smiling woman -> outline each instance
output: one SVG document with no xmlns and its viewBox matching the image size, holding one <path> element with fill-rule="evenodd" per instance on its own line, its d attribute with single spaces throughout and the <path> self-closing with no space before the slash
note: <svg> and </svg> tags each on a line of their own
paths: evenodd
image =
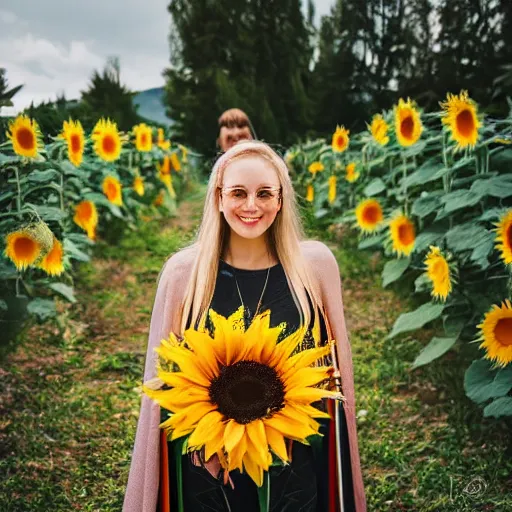
<svg viewBox="0 0 512 512">
<path fill-rule="evenodd" d="M 332 253 L 323 243 L 304 240 L 294 192 L 284 161 L 266 144 L 254 141 L 238 142 L 219 158 L 211 172 L 201 225 L 194 243 L 171 257 L 162 268 L 152 317 L 146 362 L 145 387 L 123 512 L 185 511 L 252 512 L 278 511 L 299 512 L 366 512 L 357 438 L 351 352 L 345 326 L 338 265 Z M 338 359 L 343 391 L 343 403 L 338 389 L 331 390 L 330 377 Z M 158 436 L 158 424 L 170 434 Z M 156 348 L 161 360 L 157 365 L 153 354 Z"/>
</svg>

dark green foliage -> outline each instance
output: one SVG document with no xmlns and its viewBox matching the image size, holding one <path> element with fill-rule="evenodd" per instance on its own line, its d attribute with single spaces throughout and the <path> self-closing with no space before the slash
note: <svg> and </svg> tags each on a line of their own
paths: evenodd
<svg viewBox="0 0 512 512">
<path fill-rule="evenodd" d="M 309 129 L 312 106 L 307 91 L 312 47 L 310 41 L 311 29 L 305 20 L 298 0 L 217 1 L 207 0 L 192 2 L 185 0 L 173 0 L 169 5 L 172 21 L 170 41 L 172 67 L 166 71 L 167 106 L 170 117 L 176 120 L 176 136 L 201 151 L 212 154 L 217 134 L 217 119 L 224 110 L 235 107 L 245 110 L 251 119 L 258 137 L 272 143 L 292 143 Z"/>
</svg>

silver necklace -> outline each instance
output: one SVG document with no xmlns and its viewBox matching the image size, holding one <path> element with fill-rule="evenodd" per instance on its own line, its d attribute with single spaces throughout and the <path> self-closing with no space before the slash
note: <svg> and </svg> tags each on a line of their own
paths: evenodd
<svg viewBox="0 0 512 512">
<path fill-rule="evenodd" d="M 270 269 L 270 266 L 267 271 L 266 279 L 264 285 L 263 289 L 258 302 L 255 314 L 254 313 L 253 319 L 258 315 L 259 309 L 261 305 L 262 299 L 266 289 L 268 281 Z M 235 279 L 235 282 L 241 303 L 244 308 L 244 312 L 246 312 L 246 310 L 242 297 L 236 276 L 236 272 L 234 270 L 233 274 Z"/>
</svg>

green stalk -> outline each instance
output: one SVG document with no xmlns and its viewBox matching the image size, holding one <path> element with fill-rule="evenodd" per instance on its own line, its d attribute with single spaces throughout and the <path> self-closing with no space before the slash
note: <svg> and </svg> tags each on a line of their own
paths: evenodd
<svg viewBox="0 0 512 512">
<path fill-rule="evenodd" d="M 408 206 L 407 187 L 406 183 L 407 173 L 407 162 L 405 157 L 402 153 L 403 174 L 402 177 L 402 182 L 403 180 L 402 186 L 404 198 L 404 215 L 408 217 Z"/>
<path fill-rule="evenodd" d="M 269 472 L 265 470 L 263 477 L 263 485 L 260 487 L 258 487 L 258 499 L 260 512 L 269 512 L 270 506 L 270 483 Z"/>
<path fill-rule="evenodd" d="M 17 188 L 18 194 L 16 199 L 18 216 L 20 220 L 22 219 L 21 206 L 21 189 L 19 176 L 19 172 L 17 167 L 14 167 L 16 180 L 17 184 Z"/>
</svg>

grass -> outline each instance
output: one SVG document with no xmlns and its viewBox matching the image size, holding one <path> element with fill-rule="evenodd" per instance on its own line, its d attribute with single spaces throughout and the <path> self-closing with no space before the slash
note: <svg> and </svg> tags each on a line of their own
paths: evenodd
<svg viewBox="0 0 512 512">
<path fill-rule="evenodd" d="M 142 225 L 138 232 L 129 232 L 115 248 L 98 242 L 93 262 L 79 267 L 76 279 L 78 304 L 59 303 L 59 322 L 29 325 L 20 336 L 16 348 L 4 357 L 0 371 L 0 500 L 1 512 L 94 511 L 121 511 L 139 409 L 141 377 L 157 275 L 167 257 L 190 240 L 198 221 L 202 190 L 181 205 L 178 219 L 155 219 Z M 512 509 L 510 493 L 512 471 L 509 430 L 504 422 L 483 419 L 481 410 L 465 397 L 462 387 L 463 372 L 475 354 L 468 350 L 453 351 L 430 366 L 411 371 L 411 362 L 430 337 L 429 331 L 388 341 L 386 335 L 401 310 L 409 309 L 407 294 L 382 289 L 379 278 L 383 263 L 380 256 L 358 252 L 353 233 L 328 231 L 309 218 L 306 228 L 310 236 L 323 238 L 336 254 L 343 280 L 343 297 L 353 350 L 360 450 L 369 511 L 504 511 Z"/>
</svg>

